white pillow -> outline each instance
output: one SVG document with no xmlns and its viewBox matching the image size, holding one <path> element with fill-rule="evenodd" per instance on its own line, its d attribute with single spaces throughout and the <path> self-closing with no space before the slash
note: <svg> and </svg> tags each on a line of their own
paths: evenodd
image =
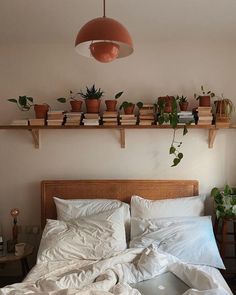
<svg viewBox="0 0 236 295">
<path fill-rule="evenodd" d="M 131 201 L 131 217 L 148 218 L 157 218 L 174 217 L 195 216 L 199 216 L 204 215 L 204 197 L 202 196 L 188 197 L 172 199 L 158 200 L 150 200 L 137 196 L 132 196 Z"/>
<path fill-rule="evenodd" d="M 56 206 L 57 212 L 57 219 L 59 220 L 68 221 L 77 218 L 93 215 L 109 210 L 121 207 L 123 211 L 123 218 L 125 226 L 126 231 L 127 241 L 129 241 L 130 231 L 130 205 L 126 203 L 122 202 L 118 200 L 106 199 L 67 199 L 67 200 L 55 197 L 54 196 L 54 201 Z"/>
<path fill-rule="evenodd" d="M 37 262 L 52 261 L 78 259 L 91 259 L 95 260 L 110 257 L 126 249 L 126 245 L 125 232 L 123 220 L 123 212 L 122 208 L 118 208 L 101 213 L 96 215 L 92 215 L 88 217 L 83 217 L 69 221 L 48 220 L 43 233 L 37 257 Z"/>
<path fill-rule="evenodd" d="M 161 250 L 171 254 L 177 257 L 184 262 L 194 264 L 206 265 L 218 268 L 225 268 L 217 247 L 212 226 L 211 217 L 206 216 L 204 217 L 184 217 L 152 219 L 131 218 L 131 238 L 130 247 L 147 247 L 152 244 Z"/>
</svg>

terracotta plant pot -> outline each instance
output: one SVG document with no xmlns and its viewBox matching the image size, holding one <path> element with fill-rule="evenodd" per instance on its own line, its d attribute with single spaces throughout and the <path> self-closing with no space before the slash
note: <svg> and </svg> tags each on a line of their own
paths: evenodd
<svg viewBox="0 0 236 295">
<path fill-rule="evenodd" d="M 34 105 L 35 117 L 38 119 L 46 119 L 47 113 L 49 109 L 49 105 L 45 104 L 40 105 L 36 104 Z"/>
<path fill-rule="evenodd" d="M 164 97 L 158 97 L 158 102 L 163 101 L 164 101 L 165 105 L 164 108 L 164 112 L 167 113 L 171 113 L 172 111 L 172 103 L 174 99 L 174 97 L 172 96 L 166 96 Z"/>
<path fill-rule="evenodd" d="M 81 109 L 83 101 L 79 100 L 72 100 L 70 101 L 71 107 L 71 112 L 81 112 Z"/>
<path fill-rule="evenodd" d="M 206 107 L 210 107 L 211 105 L 211 97 L 209 96 L 200 96 L 199 99 L 199 106 Z"/>
<path fill-rule="evenodd" d="M 107 111 L 116 111 L 117 100 L 113 99 L 114 100 L 105 100 L 105 104 L 106 104 Z"/>
<path fill-rule="evenodd" d="M 100 99 L 85 99 L 86 108 L 88 113 L 99 113 L 100 109 L 100 105 L 101 101 Z"/>
<path fill-rule="evenodd" d="M 179 103 L 180 110 L 183 111 L 187 111 L 189 103 L 187 102 L 181 102 L 183 103 Z"/>
<path fill-rule="evenodd" d="M 135 106 L 134 103 L 133 105 L 128 107 L 124 108 L 124 113 L 127 114 L 133 114 Z"/>
</svg>

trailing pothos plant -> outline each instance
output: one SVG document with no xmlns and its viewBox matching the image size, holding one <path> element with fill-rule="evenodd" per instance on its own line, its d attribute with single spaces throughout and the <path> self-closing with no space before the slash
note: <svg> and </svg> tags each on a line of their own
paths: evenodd
<svg viewBox="0 0 236 295">
<path fill-rule="evenodd" d="M 29 111 L 32 106 L 34 106 L 33 99 L 34 98 L 25 95 L 23 96 L 19 96 L 18 99 L 12 98 L 13 99 L 8 99 L 8 101 L 16 104 L 18 108 L 22 111 Z"/>
<path fill-rule="evenodd" d="M 174 167 L 176 166 L 180 163 L 184 156 L 182 152 L 180 152 L 179 147 L 180 149 L 182 145 L 182 141 L 177 141 L 176 138 L 176 134 L 178 122 L 178 109 L 177 102 L 176 98 L 173 98 L 172 103 L 172 111 L 169 113 L 164 113 L 165 105 L 166 104 L 164 100 L 159 100 L 157 104 L 155 106 L 158 112 L 158 119 L 157 119 L 159 124 L 162 125 L 165 123 L 169 123 L 170 125 L 173 129 L 173 136 L 171 144 L 169 150 L 169 154 L 173 156 L 174 156 L 173 163 L 170 167 Z M 183 127 L 183 135 L 185 135 L 188 133 L 187 124 L 188 126 L 187 122 Z"/>
<path fill-rule="evenodd" d="M 217 219 L 225 217 L 228 218 L 232 218 L 236 217 L 236 188 L 234 187 L 230 187 L 229 185 L 225 185 L 224 189 L 220 189 L 216 187 L 212 188 L 211 195 L 214 199 L 215 203 L 216 215 Z"/>
</svg>

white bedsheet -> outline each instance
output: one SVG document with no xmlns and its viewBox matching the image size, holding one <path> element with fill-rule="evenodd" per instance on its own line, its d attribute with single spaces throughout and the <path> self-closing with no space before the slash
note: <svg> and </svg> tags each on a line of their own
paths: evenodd
<svg viewBox="0 0 236 295">
<path fill-rule="evenodd" d="M 220 273 L 216 269 L 204 266 L 195 266 L 184 263 L 175 257 L 169 254 L 160 251 L 152 245 L 145 249 L 139 248 L 129 249 L 114 257 L 98 261 L 79 260 L 38 263 L 32 270 L 23 283 L 15 284 L 1 289 L 0 294 L 10 294 L 14 295 L 27 294 L 48 294 L 66 295 L 70 294 L 89 295 L 111 294 L 120 295 L 136 295 L 141 294 L 136 290 L 131 288 L 128 284 L 137 282 L 152 278 L 167 271 L 173 272 L 178 277 L 191 287 L 184 295 L 194 295 L 198 294 L 209 295 L 232 295 L 232 294 Z"/>
</svg>

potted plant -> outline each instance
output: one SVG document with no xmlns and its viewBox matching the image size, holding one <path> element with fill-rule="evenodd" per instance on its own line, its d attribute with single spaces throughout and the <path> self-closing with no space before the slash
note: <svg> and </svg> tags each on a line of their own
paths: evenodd
<svg viewBox="0 0 236 295">
<path fill-rule="evenodd" d="M 230 119 L 231 116 L 235 109 L 233 102 L 229 99 L 224 97 L 223 94 L 222 94 L 220 98 L 214 102 L 216 110 L 216 119 L 219 118 L 226 118 Z"/>
<path fill-rule="evenodd" d="M 175 167 L 176 166 L 180 163 L 183 158 L 183 153 L 178 150 L 182 146 L 182 142 L 176 140 L 176 134 L 178 122 L 178 112 L 177 101 L 175 97 L 172 99 L 171 112 L 166 114 L 165 109 L 165 101 L 161 99 L 162 100 L 158 99 L 158 101 L 156 105 L 156 107 L 158 110 L 158 119 L 157 119 L 159 124 L 162 125 L 165 123 L 169 123 L 172 128 L 174 129 L 173 134 L 172 141 L 169 150 L 169 154 L 174 156 L 173 163 L 171 167 Z M 183 135 L 185 135 L 188 133 L 187 126 L 189 124 L 185 124 L 183 130 Z"/>
<path fill-rule="evenodd" d="M 120 106 L 119 110 L 120 109 L 121 110 L 123 108 L 125 114 L 133 114 L 134 112 L 135 104 L 130 102 L 124 101 Z"/>
<path fill-rule="evenodd" d="M 85 100 L 85 102 L 88 114 L 89 113 L 99 113 L 101 100 L 100 99 L 103 95 L 104 93 L 105 92 L 100 89 L 102 88 L 96 88 L 95 84 L 94 84 L 90 87 L 86 86 L 86 91 L 82 91 L 77 94 L 80 94 Z"/>
<path fill-rule="evenodd" d="M 49 109 L 49 105 L 47 104 L 35 104 L 33 103 L 33 99 L 32 97 L 24 96 L 19 96 L 19 98 L 18 99 L 12 98 L 13 99 L 8 99 L 8 101 L 16 104 L 18 108 L 22 111 L 29 111 L 31 107 L 34 107 L 35 115 L 35 117 L 38 119 L 42 119 L 40 118 L 46 119 L 47 113 Z"/>
<path fill-rule="evenodd" d="M 236 217 L 236 188 L 225 185 L 224 189 L 222 190 L 216 187 L 212 189 L 211 194 L 211 195 L 214 199 L 217 219 L 222 218 L 220 217 L 232 218 Z"/>
<path fill-rule="evenodd" d="M 83 101 L 80 99 L 76 99 L 76 94 L 72 93 L 74 92 L 70 90 L 69 93 L 69 94 L 68 98 L 61 97 L 56 100 L 61 103 L 66 103 L 69 99 L 70 101 L 71 107 L 71 111 L 74 112 L 81 112 L 81 109 Z"/>
<path fill-rule="evenodd" d="M 172 111 L 172 103 L 175 98 L 176 97 L 172 96 L 166 95 L 167 96 L 159 97 L 158 98 L 158 105 L 159 103 L 162 104 L 164 107 L 164 112 L 167 113 L 171 113 Z"/>
<path fill-rule="evenodd" d="M 114 99 L 106 100 L 105 101 L 106 107 L 108 112 L 109 111 L 116 111 L 117 100 L 123 93 L 123 91 L 120 92 L 117 93 L 117 95 L 116 93 Z"/>
<path fill-rule="evenodd" d="M 178 96 L 176 97 L 176 101 L 178 101 L 180 109 L 180 111 L 187 111 L 189 103 L 188 104 L 188 100 L 187 97 L 182 95 L 183 96 Z"/>
<path fill-rule="evenodd" d="M 197 100 L 199 100 L 199 106 L 206 107 L 210 107 L 211 105 L 211 101 L 210 103 L 211 97 L 214 97 L 215 95 L 211 90 L 207 91 L 205 91 L 203 86 L 201 86 L 201 93 L 200 95 L 194 94 L 194 98 Z"/>
</svg>

